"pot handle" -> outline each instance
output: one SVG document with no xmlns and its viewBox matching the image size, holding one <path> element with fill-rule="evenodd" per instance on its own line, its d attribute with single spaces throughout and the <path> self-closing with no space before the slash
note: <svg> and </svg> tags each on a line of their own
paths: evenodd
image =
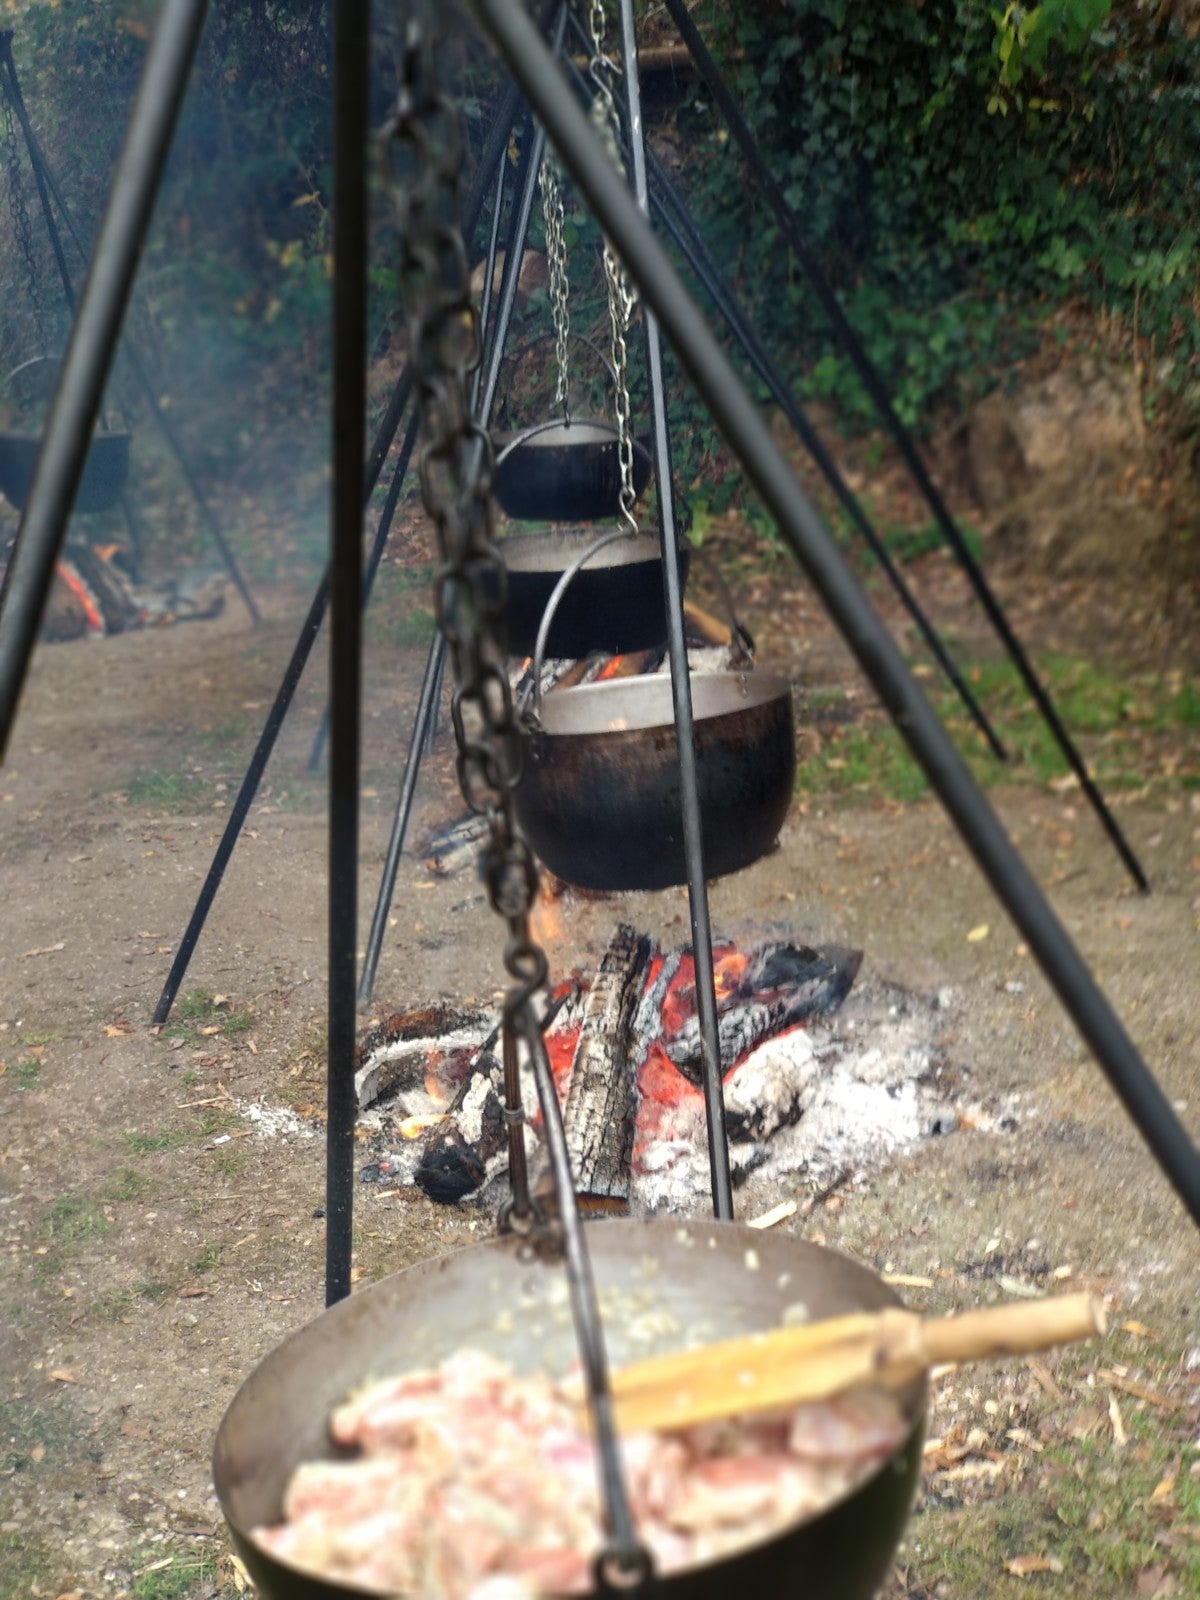
<svg viewBox="0 0 1200 1600">
<path fill-rule="evenodd" d="M 534 648 L 531 688 L 520 708 L 534 727 L 540 723 L 541 697 L 541 677 L 546 645 L 554 617 L 569 585 L 589 560 L 601 550 L 618 540 L 637 536 L 636 531 L 623 527 L 606 532 L 591 543 L 561 574 L 548 600 L 540 622 Z M 532 709 L 528 709 L 530 694 L 533 702 Z"/>
<path fill-rule="evenodd" d="M 499 467 L 514 450 L 535 438 L 541 433 L 566 426 L 570 427 L 570 422 L 556 416 L 544 421 L 530 425 L 518 431 L 498 453 L 495 457 L 494 467 Z M 613 443 L 617 441 L 619 436 L 616 425 L 605 420 L 587 419 L 589 426 L 595 427 L 600 426 L 611 431 Z M 634 438 L 631 442 L 633 450 L 646 460 L 650 460 L 649 453 L 638 439 Z M 582 424 L 583 419 L 575 419 Z"/>
<path fill-rule="evenodd" d="M 572 329 L 568 333 L 568 338 L 587 347 L 595 356 L 605 369 L 615 389 L 617 376 L 610 360 L 603 350 L 590 337 Z M 556 336 L 553 330 L 544 330 L 505 355 L 503 359 L 505 364 L 516 363 L 541 344 L 555 340 Z M 501 409 L 507 407 L 509 391 L 505 390 Z"/>
<path fill-rule="evenodd" d="M 737 616 L 731 593 L 715 561 L 698 547 L 691 546 L 693 555 L 701 564 L 717 590 L 722 607 L 731 629 L 731 650 L 733 654 L 733 666 L 739 670 L 753 668 L 757 644 L 753 637 Z"/>
</svg>

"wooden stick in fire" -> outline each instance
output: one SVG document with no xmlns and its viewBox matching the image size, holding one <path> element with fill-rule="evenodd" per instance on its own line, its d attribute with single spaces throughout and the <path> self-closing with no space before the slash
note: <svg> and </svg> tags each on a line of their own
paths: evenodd
<svg viewBox="0 0 1200 1600">
<path fill-rule="evenodd" d="M 900 1309 L 854 1314 L 733 1339 L 630 1364 L 611 1375 L 617 1422 L 621 1432 L 682 1428 L 724 1417 L 791 1407 L 865 1385 L 902 1386 L 933 1366 L 1035 1352 L 1105 1332 L 1104 1310 L 1092 1296 L 1083 1293 L 1031 1302 L 1024 1301 L 933 1319 Z"/>
</svg>

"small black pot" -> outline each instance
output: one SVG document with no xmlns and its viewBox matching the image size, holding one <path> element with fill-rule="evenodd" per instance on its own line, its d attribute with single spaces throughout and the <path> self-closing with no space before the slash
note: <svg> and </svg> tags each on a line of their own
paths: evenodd
<svg viewBox="0 0 1200 1600">
<path fill-rule="evenodd" d="M 97 433 L 91 442 L 73 508 L 77 513 L 91 513 L 109 509 L 116 504 L 125 485 L 129 467 L 130 433 L 113 431 Z M 41 441 L 40 434 L 7 432 L 0 434 L 0 490 L 18 510 L 23 509 L 32 479 Z"/>
<path fill-rule="evenodd" d="M 569 583 L 552 618 L 544 654 L 553 659 L 578 659 L 598 651 L 615 654 L 654 648 L 667 638 L 665 590 L 659 536 L 645 533 L 616 539 L 594 554 Z M 549 600 L 560 578 L 604 532 L 594 526 L 510 535 L 497 542 L 508 572 L 508 606 L 503 635 L 509 655 L 531 657 Z M 679 552 L 681 581 L 686 581 L 689 552 L 685 546 Z"/>
<path fill-rule="evenodd" d="M 498 439 L 493 488 L 498 502 L 508 516 L 524 521 L 587 522 L 616 518 L 620 511 L 621 476 L 616 427 L 607 422 L 589 419 L 567 422 L 557 420 L 528 428 L 507 439 Z M 633 440 L 633 487 L 639 497 L 650 479 L 651 457 L 641 440 Z"/>
</svg>

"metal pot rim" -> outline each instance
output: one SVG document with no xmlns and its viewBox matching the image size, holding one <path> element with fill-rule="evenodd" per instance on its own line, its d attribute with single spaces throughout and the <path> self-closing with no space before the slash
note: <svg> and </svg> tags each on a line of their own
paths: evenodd
<svg viewBox="0 0 1200 1600">
<path fill-rule="evenodd" d="M 541 701 L 539 716 L 542 731 L 549 736 L 599 736 L 675 728 L 670 676 L 666 673 L 611 680 L 550 691 Z M 697 723 L 747 712 L 791 697 L 791 683 L 781 675 L 753 672 L 722 671 L 690 673 L 694 718 Z"/>
</svg>

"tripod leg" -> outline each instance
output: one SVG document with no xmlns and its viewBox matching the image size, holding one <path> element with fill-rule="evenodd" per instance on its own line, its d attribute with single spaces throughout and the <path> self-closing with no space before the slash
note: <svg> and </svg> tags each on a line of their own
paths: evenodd
<svg viewBox="0 0 1200 1600">
<path fill-rule="evenodd" d="M 395 815 L 366 949 L 358 990 L 358 1003 L 366 1005 L 372 998 L 378 963 L 414 798 L 423 748 L 434 720 L 446 657 L 445 638 L 440 632 L 435 632 L 429 650 Z"/>
</svg>

